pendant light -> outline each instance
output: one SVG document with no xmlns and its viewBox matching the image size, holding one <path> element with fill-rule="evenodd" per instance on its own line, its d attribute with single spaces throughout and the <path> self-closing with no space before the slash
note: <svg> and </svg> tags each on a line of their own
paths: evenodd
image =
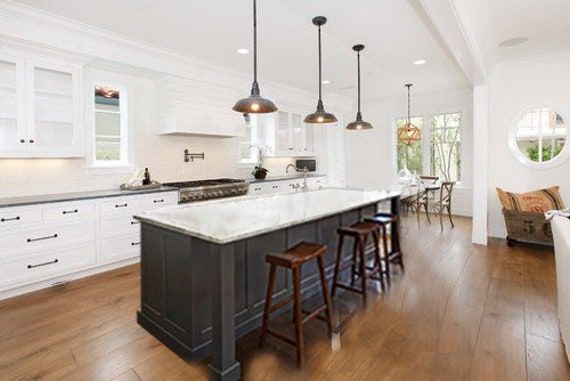
<svg viewBox="0 0 570 381">
<path fill-rule="evenodd" d="M 358 109 L 355 121 L 348 124 L 346 127 L 347 130 L 358 130 L 371 129 L 373 128 L 371 124 L 367 122 L 363 121 L 361 113 L 361 88 L 360 84 L 361 82 L 360 77 L 361 79 L 360 68 L 360 51 L 364 50 L 364 45 L 359 44 L 354 46 L 353 45 L 353 50 L 357 52 L 357 62 L 358 70 L 357 74 L 358 80 Z"/>
<path fill-rule="evenodd" d="M 408 146 L 413 144 L 421 139 L 421 130 L 416 126 L 411 123 L 410 98 L 410 88 L 414 85 L 410 84 L 406 84 L 405 86 L 407 89 L 408 111 L 406 124 L 398 129 L 398 140 L 404 144 L 408 145 Z"/>
<path fill-rule="evenodd" d="M 318 124 L 327 124 L 334 123 L 338 120 L 333 114 L 329 113 L 324 110 L 324 106 L 322 100 L 322 60 L 321 37 L 321 28 L 328 20 L 322 16 L 318 16 L 312 19 L 313 24 L 318 27 L 318 42 L 319 80 L 319 97 L 316 112 L 313 113 L 306 116 L 304 120 L 305 123 Z"/>
<path fill-rule="evenodd" d="M 253 0 L 253 55 L 254 63 L 253 70 L 254 78 L 251 91 L 251 95 L 249 97 L 238 100 L 232 109 L 237 112 L 250 114 L 251 113 L 271 113 L 277 111 L 277 108 L 273 102 L 260 96 L 259 86 L 257 80 L 257 23 L 256 0 Z"/>
</svg>

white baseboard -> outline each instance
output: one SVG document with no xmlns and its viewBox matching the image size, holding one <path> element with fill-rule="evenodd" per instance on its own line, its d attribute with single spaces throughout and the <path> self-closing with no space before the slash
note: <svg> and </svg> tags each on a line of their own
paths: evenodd
<svg viewBox="0 0 570 381">
<path fill-rule="evenodd" d="M 139 257 L 129 259 L 116 262 L 101 266 L 96 267 L 51 279 L 0 292 L 0 300 L 6 299 L 51 287 L 89 276 L 108 271 L 140 262 L 140 257 Z"/>
</svg>

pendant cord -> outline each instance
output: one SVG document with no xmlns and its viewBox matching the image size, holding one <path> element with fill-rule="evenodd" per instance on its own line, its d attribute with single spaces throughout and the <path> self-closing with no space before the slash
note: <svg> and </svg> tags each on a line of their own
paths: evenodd
<svg viewBox="0 0 570 381">
<path fill-rule="evenodd" d="M 319 68 L 319 101 L 322 101 L 322 61 L 321 40 L 321 27 L 319 24 L 318 29 L 318 48 Z"/>
<path fill-rule="evenodd" d="M 358 113 L 362 112 L 361 111 L 361 81 L 360 62 L 360 53 L 358 50 L 357 54 L 357 58 L 358 74 Z"/>
<path fill-rule="evenodd" d="M 256 0 L 253 0 L 253 46 L 254 50 L 253 54 L 254 64 L 253 66 L 254 70 L 254 83 L 257 83 L 257 13 Z"/>
<path fill-rule="evenodd" d="M 406 85 L 408 92 L 408 117 L 407 124 L 410 124 L 411 120 L 410 111 L 410 89 L 411 85 L 409 84 L 407 85 Z"/>
</svg>

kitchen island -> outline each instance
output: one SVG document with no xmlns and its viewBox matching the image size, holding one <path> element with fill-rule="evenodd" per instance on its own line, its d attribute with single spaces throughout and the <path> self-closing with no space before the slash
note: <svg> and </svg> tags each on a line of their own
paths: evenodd
<svg viewBox="0 0 570 381">
<path fill-rule="evenodd" d="M 314 191 L 253 197 L 239 197 L 162 209 L 134 216 L 141 221 L 141 308 L 136 319 L 141 325 L 179 355 L 190 360 L 198 360 L 212 354 L 210 369 L 214 380 L 236 380 L 240 378 L 240 366 L 235 357 L 235 339 L 261 326 L 268 272 L 264 256 L 270 252 L 281 252 L 301 241 L 309 241 L 328 245 L 325 261 L 327 277 L 332 275 L 337 241 L 337 227 L 349 225 L 375 213 L 380 202 L 390 202 L 392 213 L 399 214 L 399 192 L 334 189 Z M 307 266 L 302 275 L 303 298 L 307 298 L 320 290 L 317 267 Z M 291 281 L 285 273 L 278 273 L 273 299 L 278 302 L 293 293 Z"/>
</svg>

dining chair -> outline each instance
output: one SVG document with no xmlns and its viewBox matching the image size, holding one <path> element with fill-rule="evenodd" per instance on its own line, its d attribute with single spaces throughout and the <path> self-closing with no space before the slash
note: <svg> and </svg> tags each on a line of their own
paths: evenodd
<svg viewBox="0 0 570 381">
<path fill-rule="evenodd" d="M 451 210 L 452 195 L 455 182 L 446 181 L 441 183 L 439 201 L 432 204 L 432 207 L 435 212 L 439 214 L 440 224 L 442 232 L 443 230 L 443 213 L 446 209 L 452 228 L 454 227 Z"/>
<path fill-rule="evenodd" d="M 432 184 L 436 184 L 439 179 L 439 177 L 437 176 L 429 176 L 423 175 L 419 177 L 421 180 L 426 182 L 427 183 Z"/>
<path fill-rule="evenodd" d="M 417 186 L 417 193 L 411 196 L 410 205 L 410 210 L 416 214 L 417 218 L 418 226 L 420 226 L 420 212 L 422 208 L 425 210 L 427 219 L 429 224 L 431 224 L 431 221 L 429 215 L 428 205 L 427 194 L 425 190 L 422 186 Z"/>
</svg>

